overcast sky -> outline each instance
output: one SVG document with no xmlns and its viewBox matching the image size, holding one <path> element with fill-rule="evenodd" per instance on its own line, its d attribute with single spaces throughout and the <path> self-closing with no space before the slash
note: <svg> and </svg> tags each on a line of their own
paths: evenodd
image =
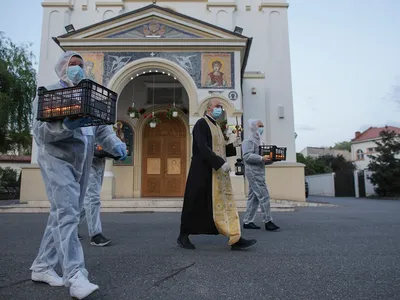
<svg viewBox="0 0 400 300">
<path fill-rule="evenodd" d="M 293 90 L 296 131 L 298 135 L 296 142 L 297 152 L 307 146 L 330 146 L 337 142 L 353 138 L 355 131 L 365 129 L 371 126 L 400 125 L 400 0 L 289 0 L 289 21 Z M 14 42 L 33 42 L 32 49 L 38 59 L 39 55 L 42 14 L 41 0 L 19 0 L 9 2 L 0 9 L 0 31 L 4 31 Z"/>
</svg>

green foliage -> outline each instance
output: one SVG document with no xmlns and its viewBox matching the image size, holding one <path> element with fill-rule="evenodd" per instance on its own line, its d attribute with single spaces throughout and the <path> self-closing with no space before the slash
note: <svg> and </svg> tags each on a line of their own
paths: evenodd
<svg viewBox="0 0 400 300">
<path fill-rule="evenodd" d="M 15 45 L 9 38 L 5 37 L 4 33 L 0 31 L 0 153 L 5 153 L 9 151 L 19 152 L 19 154 L 30 154 L 32 141 L 30 132 L 30 128 L 32 119 L 32 102 L 36 93 L 36 72 L 34 68 L 34 56 L 29 49 L 30 45 Z"/>
<path fill-rule="evenodd" d="M 342 141 L 344 142 L 335 143 L 335 145 L 330 149 L 341 150 L 346 150 L 350 152 L 351 152 L 351 142 L 347 141 Z"/>
<path fill-rule="evenodd" d="M 377 146 L 376 149 L 377 155 L 369 155 L 370 161 L 368 169 L 373 172 L 370 178 L 371 182 L 376 186 L 375 191 L 379 196 L 388 197 L 393 197 L 400 196 L 400 159 L 394 157 L 400 153 L 400 139 L 398 134 L 394 131 L 390 131 L 386 129 L 380 132 L 381 142 L 376 142 Z"/>
<path fill-rule="evenodd" d="M 295 154 L 297 158 L 297 162 L 305 164 L 305 175 L 313 175 L 326 173 L 337 172 L 341 172 L 354 171 L 356 168 L 352 162 L 348 161 L 341 155 L 336 156 L 328 155 L 321 156 L 317 158 L 305 157 L 300 153 Z"/>
<path fill-rule="evenodd" d="M 18 183 L 18 172 L 15 170 L 9 167 L 3 168 L 0 167 L 0 187 L 16 186 L 20 185 Z"/>
</svg>

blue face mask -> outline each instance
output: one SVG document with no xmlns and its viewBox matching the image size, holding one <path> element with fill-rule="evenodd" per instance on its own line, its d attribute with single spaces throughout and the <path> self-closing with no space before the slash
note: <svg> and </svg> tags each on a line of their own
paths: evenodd
<svg viewBox="0 0 400 300">
<path fill-rule="evenodd" d="M 212 115 L 215 119 L 219 117 L 222 113 L 222 108 L 220 107 L 215 107 L 212 112 Z"/>
<path fill-rule="evenodd" d="M 257 128 L 257 129 L 260 135 L 262 135 L 262 134 L 264 130 L 264 128 L 262 127 L 261 127 Z"/>
<path fill-rule="evenodd" d="M 74 85 L 78 84 L 81 80 L 85 78 L 85 75 L 83 69 L 79 66 L 69 66 L 67 70 L 67 75 L 68 77 Z"/>
</svg>

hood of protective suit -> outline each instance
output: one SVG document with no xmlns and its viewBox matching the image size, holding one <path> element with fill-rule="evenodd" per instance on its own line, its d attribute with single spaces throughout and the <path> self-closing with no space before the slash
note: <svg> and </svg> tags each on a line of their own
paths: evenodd
<svg viewBox="0 0 400 300">
<path fill-rule="evenodd" d="M 249 127 L 251 135 L 252 136 L 257 137 L 255 138 L 260 139 L 260 135 L 257 129 L 257 123 L 261 121 L 260 119 L 249 119 L 248 122 Z"/>
<path fill-rule="evenodd" d="M 81 55 L 79 53 L 71 51 L 66 51 L 60 58 L 56 64 L 55 67 L 55 71 L 58 77 L 58 78 L 66 83 L 70 86 L 74 86 L 74 85 L 70 79 L 68 78 L 67 73 L 68 66 L 70 61 L 73 56 L 77 56 L 83 59 Z"/>
</svg>

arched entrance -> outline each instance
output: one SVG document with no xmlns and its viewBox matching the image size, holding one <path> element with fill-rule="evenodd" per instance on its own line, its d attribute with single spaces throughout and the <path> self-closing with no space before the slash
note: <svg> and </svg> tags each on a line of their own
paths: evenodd
<svg viewBox="0 0 400 300">
<path fill-rule="evenodd" d="M 199 116 L 198 109 L 198 100 L 197 87 L 190 74 L 177 64 L 166 59 L 160 58 L 143 58 L 128 64 L 120 70 L 113 76 L 108 84 L 108 88 L 120 94 L 129 81 L 137 75 L 150 69 L 154 70 L 158 69 L 174 75 L 183 86 L 188 94 L 189 100 L 189 116 Z"/>
<path fill-rule="evenodd" d="M 142 145 L 142 197 L 183 197 L 186 179 L 187 161 L 187 131 L 186 124 L 177 118 L 168 119 L 162 114 L 157 114 L 161 121 L 154 129 L 149 126 L 145 126 L 143 130 Z"/>
<path fill-rule="evenodd" d="M 131 124 L 135 131 L 133 146 L 133 170 L 126 166 L 108 166 L 110 176 L 114 176 L 117 188 L 116 196 L 130 194 L 134 197 L 183 197 L 190 156 L 190 135 L 189 124 L 190 116 L 198 115 L 197 89 L 193 80 L 187 72 L 178 65 L 168 60 L 157 58 L 149 58 L 136 61 L 129 64 L 116 73 L 107 86 L 121 95 L 118 100 L 118 119 L 126 121 Z M 143 115 L 138 119 L 131 119 L 126 112 L 133 102 L 138 110 L 144 109 L 146 114 L 153 112 L 162 120 L 155 128 L 150 128 L 148 121 Z M 176 99 L 182 102 L 176 101 L 179 116 L 170 120 L 165 117 L 166 110 L 173 103 L 168 100 L 168 93 L 160 95 L 160 90 L 176 88 Z M 151 99 L 155 87 L 155 103 Z M 185 90 L 179 97 L 178 88 Z M 126 183 L 128 178 L 132 185 Z M 153 83 L 155 74 L 155 86 Z M 124 182 L 123 186 L 120 182 Z"/>
</svg>

